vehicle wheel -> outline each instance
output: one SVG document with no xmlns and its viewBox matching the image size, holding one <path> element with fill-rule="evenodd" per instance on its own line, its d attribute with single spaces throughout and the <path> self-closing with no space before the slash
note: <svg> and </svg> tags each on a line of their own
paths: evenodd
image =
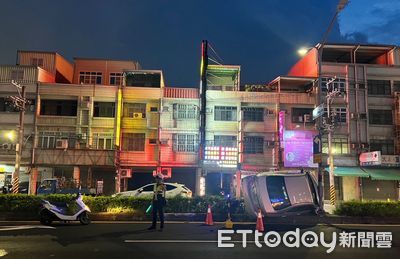
<svg viewBox="0 0 400 259">
<path fill-rule="evenodd" d="M 82 225 L 86 225 L 90 224 L 91 221 L 90 220 L 89 216 L 87 212 L 84 212 L 80 214 L 79 219 L 79 220 Z"/>
<path fill-rule="evenodd" d="M 41 224 L 46 225 L 51 225 L 52 221 L 52 217 L 51 213 L 45 210 L 42 210 L 40 213 L 40 220 Z"/>
</svg>

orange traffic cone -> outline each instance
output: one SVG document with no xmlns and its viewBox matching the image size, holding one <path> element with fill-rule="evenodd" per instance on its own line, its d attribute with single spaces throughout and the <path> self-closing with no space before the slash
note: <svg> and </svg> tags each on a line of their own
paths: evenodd
<svg viewBox="0 0 400 259">
<path fill-rule="evenodd" d="M 260 232 L 264 232 L 264 228 L 261 209 L 258 210 L 256 225 L 256 230 L 258 230 Z"/>
<path fill-rule="evenodd" d="M 208 205 L 207 214 L 205 224 L 208 225 L 212 225 L 214 224 L 213 221 L 211 209 L 211 207 L 212 206 Z"/>
</svg>

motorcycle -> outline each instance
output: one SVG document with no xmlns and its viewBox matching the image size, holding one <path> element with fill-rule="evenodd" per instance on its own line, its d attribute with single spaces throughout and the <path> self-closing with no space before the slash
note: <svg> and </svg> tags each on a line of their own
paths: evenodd
<svg viewBox="0 0 400 259">
<path fill-rule="evenodd" d="M 79 193 L 74 199 L 75 203 L 71 204 L 65 203 L 54 203 L 56 202 L 50 203 L 49 201 L 42 199 L 42 207 L 40 211 L 40 222 L 44 225 L 50 225 L 54 221 L 65 221 L 63 222 L 71 221 L 75 221 L 79 220 L 82 225 L 86 225 L 90 224 L 89 214 L 91 211 L 89 207 L 84 203 L 82 199 L 82 195 Z M 70 215 L 71 207 L 73 207 L 72 210 L 73 210 L 72 215 Z"/>
</svg>

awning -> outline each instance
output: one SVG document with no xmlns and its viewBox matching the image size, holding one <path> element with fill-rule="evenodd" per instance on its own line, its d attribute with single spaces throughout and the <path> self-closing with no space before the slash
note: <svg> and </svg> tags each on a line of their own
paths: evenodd
<svg viewBox="0 0 400 259">
<path fill-rule="evenodd" d="M 363 167 L 362 170 L 363 170 L 371 176 L 371 179 L 376 180 L 400 180 L 400 169 L 398 168 L 369 168 Z"/>
<path fill-rule="evenodd" d="M 334 167 L 334 175 L 344 177 L 342 176 L 357 177 L 364 177 L 368 178 L 369 176 L 369 174 L 359 167 Z M 324 169 L 329 172 L 329 167 L 328 167 Z"/>
</svg>

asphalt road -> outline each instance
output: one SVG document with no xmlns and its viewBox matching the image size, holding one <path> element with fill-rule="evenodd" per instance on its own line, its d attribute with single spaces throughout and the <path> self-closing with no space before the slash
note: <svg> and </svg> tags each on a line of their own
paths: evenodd
<svg viewBox="0 0 400 259">
<path fill-rule="evenodd" d="M 233 248 L 224 248 L 218 247 L 217 237 L 222 225 L 207 226 L 197 223 L 168 223 L 163 232 L 146 230 L 150 223 L 136 222 L 118 222 L 114 223 L 98 222 L 85 226 L 73 223 L 63 224 L 55 224 L 51 227 L 45 227 L 33 222 L 0 222 L 0 258 L 22 258 L 26 259 L 63 258 L 86 258 L 113 258 L 144 258 L 148 259 L 163 258 L 211 259 L 238 258 L 326 258 L 354 259 L 359 258 L 397 258 L 400 254 L 400 225 L 334 225 L 299 226 L 274 224 L 265 226 L 266 231 L 277 231 L 283 239 L 284 233 L 300 228 L 300 235 L 306 231 L 314 231 L 319 235 L 322 231 L 326 237 L 327 242 L 332 240 L 333 231 L 337 233 L 344 231 L 349 232 L 392 232 L 392 248 L 357 248 L 357 240 L 354 248 L 344 248 L 339 245 L 339 234 L 336 246 L 330 254 L 326 253 L 327 248 L 322 246 L 309 248 L 305 247 L 301 242 L 299 248 L 288 248 L 282 243 L 276 247 L 267 247 L 261 237 L 261 248 L 256 246 L 254 234 L 246 237 L 250 242 L 243 249 L 241 234 L 223 235 L 234 239 Z M 254 229 L 254 225 L 235 225 L 236 230 Z M 232 243 L 224 240 L 223 244 Z"/>
</svg>

